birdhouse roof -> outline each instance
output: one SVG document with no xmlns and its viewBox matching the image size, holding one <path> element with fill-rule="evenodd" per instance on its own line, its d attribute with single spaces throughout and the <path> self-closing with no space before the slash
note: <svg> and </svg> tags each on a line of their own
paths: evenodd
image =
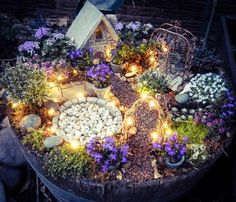
<svg viewBox="0 0 236 202">
<path fill-rule="evenodd" d="M 105 25 L 112 38 L 116 41 L 118 41 L 118 36 L 113 28 L 109 22 L 106 18 L 93 4 L 88 1 L 86 1 L 86 2 L 81 10 L 73 22 L 66 34 L 66 36 L 74 40 L 77 48 L 79 48 L 83 47 L 91 36 L 95 31 L 98 25 L 103 21 Z"/>
</svg>

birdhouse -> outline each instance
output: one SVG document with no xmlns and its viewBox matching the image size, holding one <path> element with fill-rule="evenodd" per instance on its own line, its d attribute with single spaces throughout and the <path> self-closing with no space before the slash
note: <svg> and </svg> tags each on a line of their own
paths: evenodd
<svg viewBox="0 0 236 202">
<path fill-rule="evenodd" d="M 77 48 L 84 48 L 93 47 L 95 55 L 99 55 L 108 61 L 112 60 L 111 59 L 111 50 L 115 48 L 119 39 L 119 38 L 112 26 L 106 18 L 93 4 L 86 0 L 86 2 L 76 18 L 70 27 L 66 35 L 68 37 L 74 40 Z"/>
</svg>

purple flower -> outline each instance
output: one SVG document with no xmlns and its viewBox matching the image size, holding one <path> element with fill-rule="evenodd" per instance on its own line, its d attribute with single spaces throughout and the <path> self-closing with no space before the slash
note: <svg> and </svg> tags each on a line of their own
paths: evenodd
<svg viewBox="0 0 236 202">
<path fill-rule="evenodd" d="M 19 52 L 23 52 L 24 51 L 31 55 L 31 56 L 35 54 L 35 49 L 39 49 L 39 42 L 30 41 L 26 41 L 18 47 Z"/>
<path fill-rule="evenodd" d="M 119 22 L 115 25 L 115 30 L 117 31 L 121 31 L 123 29 L 124 25 L 123 23 Z"/>
<path fill-rule="evenodd" d="M 49 28 L 43 27 L 42 27 L 38 29 L 35 34 L 35 38 L 39 39 L 39 40 L 43 38 L 43 37 L 48 35 L 49 33 Z"/>
<path fill-rule="evenodd" d="M 157 143 L 153 143 L 153 149 L 161 149 L 161 147 L 162 149 L 161 144 Z"/>
<path fill-rule="evenodd" d="M 102 164 L 102 169 L 100 170 L 104 173 L 107 173 L 108 171 L 108 165 L 104 164 L 103 166 Z"/>
</svg>

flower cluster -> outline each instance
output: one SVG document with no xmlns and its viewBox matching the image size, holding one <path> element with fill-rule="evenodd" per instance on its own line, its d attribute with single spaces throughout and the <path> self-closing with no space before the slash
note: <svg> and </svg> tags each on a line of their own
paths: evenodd
<svg viewBox="0 0 236 202">
<path fill-rule="evenodd" d="M 201 161 L 205 161 L 207 158 L 209 154 L 208 153 L 206 149 L 206 146 L 203 144 L 193 144 L 189 145 L 189 160 L 192 161 L 197 161 L 197 160 Z"/>
<path fill-rule="evenodd" d="M 35 33 L 35 38 L 40 40 L 44 37 L 49 35 L 49 28 L 44 27 L 40 27 Z"/>
<path fill-rule="evenodd" d="M 88 155 L 92 157 L 96 163 L 97 165 L 98 170 L 104 172 L 102 173 L 106 173 L 117 168 L 123 164 L 127 163 L 128 152 L 128 148 L 129 148 L 127 144 L 117 146 L 113 137 L 108 137 L 106 138 L 105 138 L 103 143 L 101 143 L 101 141 L 93 139 L 87 144 L 87 151 Z"/>
<path fill-rule="evenodd" d="M 226 95 L 226 100 L 225 98 L 224 103 L 225 104 L 221 105 L 220 114 L 221 117 L 225 119 L 229 119 L 231 117 L 235 115 L 236 104 L 234 96 L 233 96 L 231 91 L 228 89 L 227 88 Z"/>
<path fill-rule="evenodd" d="M 218 115 L 212 112 L 199 112 L 195 114 L 194 119 L 197 123 L 200 123 L 205 125 L 212 131 L 214 131 L 220 134 L 224 134 L 225 133 L 227 129 L 226 127 L 226 123 L 224 119 L 217 116 Z"/>
<path fill-rule="evenodd" d="M 70 65 L 71 66 L 75 68 L 84 69 L 86 69 L 87 66 L 91 66 L 92 65 L 93 53 L 93 48 L 85 49 L 80 49 L 79 47 L 79 49 L 71 51 L 67 53 L 68 59 L 67 59 Z"/>
<path fill-rule="evenodd" d="M 30 41 L 26 41 L 18 47 L 18 52 L 19 50 L 20 54 L 27 56 L 31 56 L 35 54 L 37 51 L 38 50 L 40 49 L 39 42 Z"/>
<path fill-rule="evenodd" d="M 224 79 L 220 76 L 216 74 L 212 73 L 208 73 L 204 74 L 198 74 L 190 80 L 189 86 L 188 93 L 192 100 L 198 103 L 200 103 L 204 105 L 207 104 L 214 103 L 217 101 L 221 100 L 225 94 L 226 90 L 226 85 Z"/>
<path fill-rule="evenodd" d="M 153 150 L 157 156 L 161 156 L 165 158 L 168 158 L 173 162 L 177 161 L 183 158 L 183 156 L 185 156 L 187 152 L 187 144 L 189 140 L 188 137 L 179 138 L 177 135 L 177 133 L 173 133 L 169 138 L 168 136 L 165 140 L 164 138 L 160 138 L 158 141 L 154 142 L 152 146 Z"/>
<path fill-rule="evenodd" d="M 110 67 L 110 66 L 107 65 L 103 63 L 94 66 L 89 69 L 86 74 L 90 82 L 91 81 L 96 87 L 100 88 L 104 88 L 110 85 L 111 79 L 111 75 L 112 77 L 113 73 Z"/>
<path fill-rule="evenodd" d="M 153 27 L 150 23 L 144 24 L 138 21 L 133 22 L 132 20 L 131 22 L 127 23 L 119 22 L 115 25 L 115 29 L 123 42 L 135 43 L 144 39 L 148 39 L 149 36 L 153 28 Z"/>
</svg>

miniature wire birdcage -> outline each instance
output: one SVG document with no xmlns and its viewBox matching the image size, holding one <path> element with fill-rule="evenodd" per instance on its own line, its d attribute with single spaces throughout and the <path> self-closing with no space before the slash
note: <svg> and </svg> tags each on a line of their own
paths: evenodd
<svg viewBox="0 0 236 202">
<path fill-rule="evenodd" d="M 153 41 L 159 41 L 163 44 L 168 48 L 168 52 L 166 60 L 165 65 L 162 66 L 162 70 L 164 71 L 168 69 L 170 71 L 180 71 L 187 70 L 191 67 L 191 63 L 193 52 L 194 51 L 196 38 L 194 37 L 192 33 L 187 30 L 180 27 L 180 23 L 178 21 L 174 21 L 174 22 L 162 24 L 159 28 L 155 29 L 152 34 L 150 39 Z"/>
</svg>

